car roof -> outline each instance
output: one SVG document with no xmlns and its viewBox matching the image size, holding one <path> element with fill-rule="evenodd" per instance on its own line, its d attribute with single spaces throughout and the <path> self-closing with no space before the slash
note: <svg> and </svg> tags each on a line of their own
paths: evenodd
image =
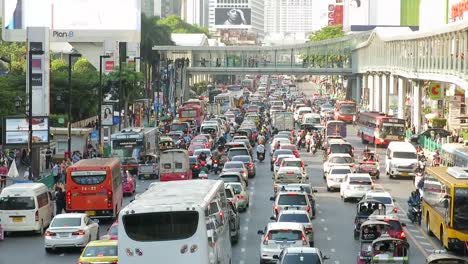
<svg viewBox="0 0 468 264">
<path fill-rule="evenodd" d="M 283 254 L 291 253 L 295 254 L 300 253 L 319 254 L 320 252 L 321 251 L 317 248 L 311 247 L 288 247 L 283 250 L 284 253 Z"/>
<path fill-rule="evenodd" d="M 304 192 L 300 191 L 289 191 L 285 190 L 287 191 L 282 191 L 278 192 L 278 195 L 276 196 L 285 195 L 289 195 L 293 194 L 300 195 L 307 195 Z"/>
<path fill-rule="evenodd" d="M 242 177 L 240 172 L 236 171 L 227 171 L 225 172 L 221 172 L 223 173 L 219 174 L 220 177 L 226 175 L 236 175 L 240 177 Z"/>
<path fill-rule="evenodd" d="M 291 222 L 269 222 L 267 228 L 269 230 L 288 229 L 303 230 L 303 224 L 299 223 Z"/>
<path fill-rule="evenodd" d="M 349 169 L 350 171 L 350 166 L 336 165 L 337 166 L 333 166 L 330 168 L 331 170 L 336 169 Z"/>
<path fill-rule="evenodd" d="M 235 156 L 231 159 L 241 158 L 245 159 L 246 158 L 252 159 L 253 158 L 249 155 L 237 155 Z"/>
<path fill-rule="evenodd" d="M 276 157 L 279 159 L 286 159 L 284 158 L 295 156 L 292 154 L 280 154 Z"/>
<path fill-rule="evenodd" d="M 198 149 L 197 149 L 193 152 L 210 152 L 211 154 L 211 149 L 207 148 L 200 148 Z"/>
<path fill-rule="evenodd" d="M 330 145 L 335 144 L 347 144 L 351 145 L 352 144 L 348 142 L 343 139 L 335 138 L 337 139 L 333 138 L 329 140 L 329 143 Z"/>
<path fill-rule="evenodd" d="M 240 164 L 244 165 L 245 164 L 241 161 L 227 161 L 225 164 L 225 165 L 230 164 Z"/>
<path fill-rule="evenodd" d="M 372 197 L 387 197 L 392 198 L 391 194 L 385 191 L 378 191 L 370 190 L 372 191 L 368 191 L 365 195 L 367 195 L 365 196 L 372 199 Z"/>
<path fill-rule="evenodd" d="M 90 241 L 86 246 L 86 247 L 95 246 L 117 246 L 118 244 L 118 240 L 93 240 L 95 241 Z"/>
<path fill-rule="evenodd" d="M 290 157 L 292 158 L 287 158 L 283 160 L 286 161 L 302 161 L 302 159 L 300 158 L 293 157 L 295 158 Z"/>
<path fill-rule="evenodd" d="M 329 154 L 328 158 L 337 157 L 350 157 L 351 159 L 351 155 L 346 153 L 333 153 Z"/>
<path fill-rule="evenodd" d="M 60 214 L 55 216 L 54 218 L 67 218 L 74 217 L 72 218 L 79 217 L 83 217 L 87 215 L 84 213 L 66 213 L 64 214 Z"/>
<path fill-rule="evenodd" d="M 371 179 L 371 176 L 367 173 L 348 173 L 347 175 L 350 177 L 367 177 Z"/>
<path fill-rule="evenodd" d="M 399 216 L 394 214 L 390 214 L 388 215 L 373 215 L 369 216 L 368 220 L 374 220 L 383 221 L 388 220 L 401 222 L 401 220 Z"/>
</svg>

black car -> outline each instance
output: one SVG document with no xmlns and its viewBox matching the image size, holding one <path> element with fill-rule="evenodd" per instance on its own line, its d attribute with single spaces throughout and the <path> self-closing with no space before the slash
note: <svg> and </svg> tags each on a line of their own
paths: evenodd
<svg viewBox="0 0 468 264">
<path fill-rule="evenodd" d="M 292 247 L 288 248 L 284 248 L 280 255 L 274 255 L 272 258 L 278 260 L 277 264 L 295 264 L 302 263 L 319 264 L 323 264 L 325 259 L 326 261 L 330 257 L 322 255 L 321 251 L 317 248 L 311 247 Z"/>
<path fill-rule="evenodd" d="M 441 138 L 445 138 L 452 135 L 452 133 L 442 128 L 430 128 L 418 134 L 413 135 L 411 138 L 411 142 L 416 143 L 418 143 L 421 138 L 424 137 L 435 138 L 439 137 Z"/>
<path fill-rule="evenodd" d="M 200 165 L 198 160 L 197 157 L 192 156 L 190 157 L 189 158 L 189 162 L 192 172 L 192 177 L 195 179 L 197 179 L 199 175 L 200 169 Z"/>
</svg>

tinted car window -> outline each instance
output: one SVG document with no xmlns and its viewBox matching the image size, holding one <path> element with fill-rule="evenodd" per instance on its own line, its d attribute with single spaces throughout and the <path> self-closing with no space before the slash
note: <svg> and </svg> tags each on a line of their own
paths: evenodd
<svg viewBox="0 0 468 264">
<path fill-rule="evenodd" d="M 252 160 L 250 156 L 235 156 L 237 157 L 233 157 L 232 160 L 233 161 L 241 161 L 245 163 L 251 162 Z"/>
<path fill-rule="evenodd" d="M 360 177 L 352 177 L 350 180 L 350 184 L 355 185 L 372 185 L 372 182 L 368 179 L 370 178 Z"/>
<path fill-rule="evenodd" d="M 233 185 L 229 185 L 233 188 L 235 194 L 240 194 L 242 191 L 242 189 L 241 185 L 237 184 L 231 184 Z"/>
<path fill-rule="evenodd" d="M 90 247 L 86 247 L 85 251 L 83 252 L 83 256 L 86 257 L 104 257 L 117 256 L 118 253 L 117 246 L 88 246 Z"/>
<path fill-rule="evenodd" d="M 284 256 L 282 263 L 287 264 L 306 264 L 304 263 L 311 264 L 321 264 L 321 263 L 320 259 L 317 254 L 309 253 L 289 253 Z"/>
<path fill-rule="evenodd" d="M 301 232 L 297 230 L 271 230 L 269 233 L 269 239 L 272 240 L 284 241 L 284 240 L 288 241 L 297 240 L 301 240 L 302 236 L 302 232 Z"/>
<path fill-rule="evenodd" d="M 310 222 L 308 216 L 305 214 L 282 214 L 278 220 L 278 222 L 289 222 L 304 223 L 308 223 Z"/>
<path fill-rule="evenodd" d="M 352 147 L 351 145 L 347 144 L 332 144 L 331 143 L 330 148 L 331 153 L 351 153 Z"/>
<path fill-rule="evenodd" d="M 239 177 L 234 175 L 230 176 L 229 175 L 225 175 L 225 176 L 220 177 L 222 181 L 223 180 L 225 182 L 240 182 L 240 181 Z"/>
<path fill-rule="evenodd" d="M 388 197 L 382 197 L 376 196 L 372 196 L 373 201 L 374 200 L 378 200 L 376 201 L 382 202 L 382 203 L 387 205 L 392 204 L 393 200 L 392 202 L 392 198 Z"/>
<path fill-rule="evenodd" d="M 244 167 L 242 163 L 226 163 L 224 166 L 225 169 L 239 168 L 243 168 Z"/>
<path fill-rule="evenodd" d="M 287 195 L 281 195 L 278 200 L 278 205 L 307 205 L 307 203 L 306 199 L 304 195 L 291 195 L 285 194 Z"/>
<path fill-rule="evenodd" d="M 122 217 L 124 229 L 129 238 L 136 241 L 161 241 L 185 239 L 194 235 L 197 229 L 199 220 L 199 215 L 197 211 L 175 211 L 173 212 L 160 212 L 137 214 L 129 214 Z"/>
<path fill-rule="evenodd" d="M 332 169 L 330 173 L 331 174 L 346 174 L 351 173 L 351 170 L 349 169 Z"/>
<path fill-rule="evenodd" d="M 277 155 L 285 154 L 289 154 L 293 155 L 293 154 L 292 150 L 288 149 L 278 149 L 280 150 L 275 150 L 274 154 L 273 155 L 275 158 L 279 156 Z"/>
<path fill-rule="evenodd" d="M 35 209 L 35 204 L 34 197 L 3 197 L 1 198 L 0 199 L 0 210 L 30 210 Z"/>
<path fill-rule="evenodd" d="M 81 226 L 81 218 L 77 217 L 71 218 L 55 218 L 52 223 L 51 226 L 52 227 L 68 227 Z"/>
<path fill-rule="evenodd" d="M 286 167 L 301 167 L 302 165 L 301 161 L 284 161 L 283 166 Z"/>
<path fill-rule="evenodd" d="M 401 223 L 398 221 L 393 220 L 390 220 L 386 222 L 391 226 L 390 229 L 398 231 L 401 231 L 402 229 Z"/>
<path fill-rule="evenodd" d="M 353 161 L 354 160 L 350 157 L 335 157 L 331 158 L 330 162 L 335 163 L 352 163 Z"/>
<path fill-rule="evenodd" d="M 417 159 L 417 157 L 416 153 L 412 152 L 394 152 L 393 155 L 394 158 L 409 159 Z"/>
<path fill-rule="evenodd" d="M 225 189 L 227 199 L 228 198 L 233 198 L 233 195 L 230 189 Z"/>
<path fill-rule="evenodd" d="M 244 149 L 230 149 L 228 155 L 230 157 L 232 157 L 240 155 L 249 155 L 248 150 Z"/>
</svg>

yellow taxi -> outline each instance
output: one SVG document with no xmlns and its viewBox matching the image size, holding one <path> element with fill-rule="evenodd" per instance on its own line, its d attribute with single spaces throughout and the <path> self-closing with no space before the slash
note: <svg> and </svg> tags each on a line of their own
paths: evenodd
<svg viewBox="0 0 468 264">
<path fill-rule="evenodd" d="M 97 240 L 89 242 L 83 251 L 78 260 L 78 264 L 101 263 L 118 264 L 118 255 L 117 240 Z"/>
</svg>

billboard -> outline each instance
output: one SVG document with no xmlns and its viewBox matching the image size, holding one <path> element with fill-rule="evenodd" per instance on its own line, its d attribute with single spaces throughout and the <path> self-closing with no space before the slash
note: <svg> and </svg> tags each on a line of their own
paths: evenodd
<svg viewBox="0 0 468 264">
<path fill-rule="evenodd" d="M 113 124 L 113 113 L 114 113 L 113 109 L 113 105 L 109 104 L 106 104 L 101 106 L 101 121 L 103 126 L 112 126 Z"/>
<path fill-rule="evenodd" d="M 2 19 L 3 31 L 2 36 L 5 41 L 26 41 L 26 27 L 46 27 L 50 28 L 50 40 L 61 42 L 101 42 L 105 39 L 111 39 L 121 41 L 136 42 L 140 42 L 141 8 L 141 0 L 85 0 L 3 0 L 3 14 Z"/>
<path fill-rule="evenodd" d="M 29 138 L 29 118 L 23 117 L 6 117 L 4 123 L 4 144 L 9 145 L 21 145 L 28 144 Z M 33 144 L 49 144 L 49 121 L 48 117 L 34 117 L 31 119 L 32 123 L 32 134 Z"/>
<path fill-rule="evenodd" d="M 215 26 L 218 28 L 251 28 L 251 8 L 215 8 Z"/>
<path fill-rule="evenodd" d="M 337 5 L 330 4 L 329 6 L 328 4 L 328 25 L 343 25 L 343 4 Z"/>
</svg>

